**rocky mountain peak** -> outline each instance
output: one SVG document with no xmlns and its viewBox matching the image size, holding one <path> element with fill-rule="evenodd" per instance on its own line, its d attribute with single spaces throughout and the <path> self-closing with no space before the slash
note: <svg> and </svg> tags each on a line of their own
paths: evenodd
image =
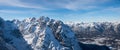
<svg viewBox="0 0 120 50">
<path fill-rule="evenodd" d="M 40 49 L 43 50 L 41 49 L 45 50 L 43 49 L 47 50 L 45 49 L 49 50 L 47 49 L 52 50 L 52 49 L 59 50 L 64 49 L 64 50 L 66 49 L 71 50 L 75 49 L 76 50 L 81 49 L 79 45 L 78 46 L 78 42 L 74 35 L 74 34 L 70 28 L 61 21 L 56 21 L 58 20 L 51 19 L 47 17 L 41 16 L 43 17 L 41 17 L 38 19 L 33 21 L 32 19 L 34 18 L 28 20 L 28 19 L 24 21 L 29 21 L 29 23 L 25 22 L 22 22 L 22 21 L 18 24 L 17 24 L 20 30 L 21 31 L 23 32 L 23 36 L 24 38 L 28 43 L 29 44 L 31 45 L 33 49 L 38 50 Z M 34 22 L 35 21 L 37 22 Z M 52 45 L 54 46 L 51 46 Z"/>
<path fill-rule="evenodd" d="M 1 22 L 2 20 L 4 24 L 2 25 L 6 26 L 4 28 L 0 27 L 1 28 L 0 31 L 1 36 L 0 37 L 0 48 L 1 50 L 1 46 L 8 49 L 5 50 L 80 50 L 84 49 L 84 47 L 90 47 L 80 43 L 75 36 L 74 32 L 72 31 L 70 27 L 62 22 L 63 21 L 51 19 L 47 17 L 41 16 L 43 17 L 37 18 L 39 19 L 32 17 L 34 18 L 29 18 L 25 19 L 22 21 L 17 20 L 9 21 L 3 21 L 1 18 Z M 7 45 L 3 45 L 2 43 L 6 44 Z M 82 46 L 83 48 L 81 48 L 81 44 Z"/>
</svg>

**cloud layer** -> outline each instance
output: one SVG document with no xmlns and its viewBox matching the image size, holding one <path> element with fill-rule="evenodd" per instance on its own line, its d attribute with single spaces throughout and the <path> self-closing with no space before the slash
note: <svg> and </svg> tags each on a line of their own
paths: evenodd
<svg viewBox="0 0 120 50">
<path fill-rule="evenodd" d="M 40 15 L 49 16 L 57 16 L 52 18 L 59 18 L 63 20 L 63 18 L 68 18 L 69 16 L 69 19 L 65 19 L 65 20 L 69 20 L 74 18 L 74 20 L 76 19 L 80 20 L 78 19 L 82 17 L 87 18 L 89 18 L 91 16 L 97 16 L 95 17 L 99 16 L 119 16 L 120 12 L 119 13 L 120 7 L 120 1 L 118 0 L 0 0 L 0 16 L 5 16 L 9 15 L 10 16 L 16 16 L 14 17 L 18 16 L 16 15 L 25 17 L 28 16 L 42 16 Z M 116 18 L 120 18 L 120 17 L 114 17 Z M 112 17 L 108 17 L 110 18 Z"/>
</svg>

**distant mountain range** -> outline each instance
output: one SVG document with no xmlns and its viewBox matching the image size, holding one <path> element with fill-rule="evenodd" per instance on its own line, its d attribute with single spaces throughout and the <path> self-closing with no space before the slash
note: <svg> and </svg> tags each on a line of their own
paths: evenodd
<svg viewBox="0 0 120 50">
<path fill-rule="evenodd" d="M 47 17 L 46 17 L 43 16 L 38 19 L 34 18 L 35 17 L 31 18 L 25 19 L 22 21 L 16 20 L 16 19 L 12 21 L 6 21 L 1 18 L 0 19 L 0 50 L 111 50 L 106 46 L 100 45 L 88 44 L 84 44 L 77 40 L 80 39 L 78 38 L 79 36 L 81 37 L 85 38 L 82 36 L 79 35 L 81 35 L 80 33 L 76 33 L 77 31 L 80 32 L 78 31 L 82 32 L 80 30 L 74 27 L 68 26 L 68 25 L 63 23 L 62 21 L 51 19 Z M 88 36 L 89 38 L 89 35 L 86 35 L 86 37 Z M 76 35 L 78 35 L 77 37 L 76 39 Z M 75 28 L 76 30 L 76 31 L 74 30 Z M 74 26 L 73 24 L 72 26 Z M 82 30 L 84 30 L 83 28 Z M 81 33 L 83 34 L 85 33 Z M 87 32 L 86 34 L 88 34 Z M 91 34 L 90 32 L 89 34 Z"/>
<path fill-rule="evenodd" d="M 120 23 L 118 22 L 94 22 L 92 23 L 66 23 L 74 32 L 76 36 L 79 40 L 81 42 L 90 44 L 94 44 L 105 45 L 110 46 L 110 48 L 114 49 L 112 50 L 116 50 L 120 49 Z"/>
</svg>

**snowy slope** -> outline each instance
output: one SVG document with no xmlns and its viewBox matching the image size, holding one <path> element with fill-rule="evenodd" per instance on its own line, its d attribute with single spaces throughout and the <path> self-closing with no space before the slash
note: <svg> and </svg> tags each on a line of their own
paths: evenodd
<svg viewBox="0 0 120 50">
<path fill-rule="evenodd" d="M 16 20 L 15 19 L 14 23 L 17 24 L 21 32 L 23 32 L 23 34 L 22 34 L 24 38 L 27 42 L 27 43 L 31 45 L 34 50 L 81 50 L 80 45 L 79 47 L 78 42 L 74 35 L 74 34 L 70 28 L 62 22 L 61 21 L 57 21 L 52 19 L 50 19 L 47 17 L 40 17 L 39 19 L 31 18 L 26 19 L 20 22 Z"/>
</svg>

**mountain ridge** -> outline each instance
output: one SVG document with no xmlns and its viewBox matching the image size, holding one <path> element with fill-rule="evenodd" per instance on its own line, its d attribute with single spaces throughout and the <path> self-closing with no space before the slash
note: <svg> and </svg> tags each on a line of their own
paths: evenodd
<svg viewBox="0 0 120 50">
<path fill-rule="evenodd" d="M 70 26 L 70 27 L 74 32 L 76 36 L 79 40 L 81 42 L 91 44 L 108 45 L 106 46 L 110 46 L 108 47 L 112 48 L 112 50 L 116 50 L 120 49 L 119 44 L 120 46 L 119 41 L 120 43 L 120 23 L 118 22 L 113 23 L 115 22 L 100 22 L 96 23 L 98 22 L 94 22 L 92 23 L 66 23 L 66 25 Z"/>
<path fill-rule="evenodd" d="M 1 39 L 0 44 L 1 45 L 0 48 L 2 50 L 85 50 L 85 48 L 89 48 L 89 49 L 90 50 L 90 48 L 92 49 L 95 49 L 91 47 L 94 47 L 92 46 L 90 47 L 85 44 L 83 44 L 77 40 L 77 39 L 74 33 L 70 27 L 62 22 L 62 21 L 51 19 L 47 17 L 41 16 L 43 17 L 41 17 L 37 19 L 33 17 L 33 18 L 24 19 L 23 21 L 16 20 L 10 21 L 6 21 L 2 20 L 2 19 L 1 17 L 0 24 L 0 31 L 2 31 L 5 33 L 0 32 L 1 37 L 0 41 Z M 98 50 L 108 50 L 110 49 L 105 49 L 105 47 L 101 48 L 101 46 L 97 46 L 97 44 L 95 47 L 98 47 Z M 4 44 L 8 43 L 6 44 L 9 44 L 10 47 L 11 45 L 10 49 L 7 45 L 6 46 L 2 45 L 2 42 Z M 1 27 L 5 26 L 5 28 L 4 29 Z M 5 22 L 3 25 L 2 22 Z"/>
</svg>

